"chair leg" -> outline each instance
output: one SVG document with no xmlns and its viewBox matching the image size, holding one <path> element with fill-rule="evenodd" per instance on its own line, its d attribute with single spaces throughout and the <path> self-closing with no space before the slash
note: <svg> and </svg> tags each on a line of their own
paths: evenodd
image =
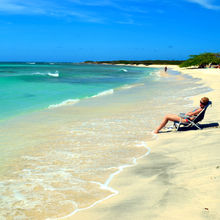
<svg viewBox="0 0 220 220">
<path fill-rule="evenodd" d="M 174 125 L 176 129 L 176 131 L 178 131 L 180 127 L 181 122 L 178 122 L 178 126 L 177 123 L 174 122 Z"/>
<path fill-rule="evenodd" d="M 176 131 L 179 131 L 180 125 L 180 123 L 179 123 Z"/>
<path fill-rule="evenodd" d="M 194 126 L 201 130 L 201 129 L 196 123 L 192 122 L 193 126 Z"/>
<path fill-rule="evenodd" d="M 201 129 L 196 123 L 195 125 L 196 127 L 201 130 Z"/>
<path fill-rule="evenodd" d="M 200 130 L 201 130 L 203 129 L 199 127 L 199 125 L 190 120 L 189 119 L 189 124 L 184 127 L 189 127 L 194 126 Z M 176 131 L 180 131 L 179 130 L 181 124 L 181 120 L 180 122 L 174 122 L 174 125 L 176 129 Z"/>
</svg>

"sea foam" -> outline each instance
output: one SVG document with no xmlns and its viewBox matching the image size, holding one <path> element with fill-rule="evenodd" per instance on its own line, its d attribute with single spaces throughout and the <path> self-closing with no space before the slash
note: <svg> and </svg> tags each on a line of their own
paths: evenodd
<svg viewBox="0 0 220 220">
<path fill-rule="evenodd" d="M 114 89 L 109 89 L 111 90 L 106 90 L 97 94 L 91 97 L 93 98 L 102 96 L 109 95 L 114 93 Z"/>
<path fill-rule="evenodd" d="M 58 104 L 54 104 L 50 105 L 49 106 L 48 108 L 50 109 L 60 107 L 71 105 L 73 105 L 79 102 L 82 99 L 69 99 L 67 100 L 66 100 Z M 93 96 L 89 97 L 86 97 L 83 99 L 94 98 L 102 96 L 109 95 L 114 93 L 114 90 L 112 89 L 108 90 L 107 90 L 99 93 Z"/>
<path fill-rule="evenodd" d="M 60 107 L 69 105 L 73 105 L 80 101 L 80 99 L 69 99 L 67 100 L 66 100 L 58 104 L 53 104 L 48 107 L 50 109 Z"/>
<path fill-rule="evenodd" d="M 125 168 L 132 167 L 136 165 L 137 165 L 137 160 L 138 160 L 149 155 L 151 151 L 151 150 L 148 146 L 147 148 L 147 143 L 143 141 L 142 141 L 136 145 L 138 146 L 136 147 L 143 147 L 147 149 L 147 152 L 144 154 L 136 158 L 136 157 L 133 158 L 132 163 L 128 164 L 125 164 L 118 167 L 111 167 L 108 169 L 116 169 L 116 172 L 112 173 L 104 183 L 102 183 L 95 181 L 90 181 L 90 183 L 93 183 L 99 185 L 100 189 L 109 191 L 113 194 L 111 194 L 102 199 L 98 200 L 89 206 L 84 208 L 78 208 L 76 203 L 77 210 L 76 208 L 71 214 L 70 212 L 70 214 L 60 218 L 59 219 L 65 219 L 65 218 L 73 216 L 75 214 L 80 211 L 86 210 L 93 207 L 99 203 L 100 203 L 110 198 L 119 194 L 119 191 L 109 186 L 110 183 L 114 177 L 122 172 Z M 57 219 L 59 218 L 52 218 L 53 220 Z M 47 220 L 51 219 L 51 218 L 47 218 Z"/>
<path fill-rule="evenodd" d="M 45 73 L 37 72 L 32 74 L 32 75 L 36 75 L 47 76 L 55 77 L 59 77 L 59 72 L 57 71 L 54 73 L 50 73 L 52 72 Z"/>
<path fill-rule="evenodd" d="M 143 83 L 136 83 L 138 84 L 134 84 L 128 85 L 128 84 L 121 87 L 118 89 L 121 90 L 122 88 L 122 90 L 126 89 L 130 89 L 135 87 L 142 86 L 145 84 Z"/>
<path fill-rule="evenodd" d="M 54 73 L 50 73 L 50 71 L 47 75 L 54 77 L 59 77 L 59 72 L 57 71 Z"/>
</svg>

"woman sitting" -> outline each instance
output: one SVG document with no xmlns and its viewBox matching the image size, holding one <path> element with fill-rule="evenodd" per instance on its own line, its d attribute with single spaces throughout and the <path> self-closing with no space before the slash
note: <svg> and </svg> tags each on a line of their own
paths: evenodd
<svg viewBox="0 0 220 220">
<path fill-rule="evenodd" d="M 174 114 L 167 114 L 164 118 L 163 120 L 159 126 L 154 132 L 155 133 L 159 133 L 159 132 L 168 122 L 169 121 L 176 121 L 184 123 L 188 123 L 188 119 L 186 119 Z M 194 116 L 196 116 L 204 109 L 207 104 L 208 106 L 209 100 L 210 99 L 206 97 L 202 97 L 204 98 L 201 98 L 200 102 L 200 106 L 201 107 L 197 108 L 191 112 L 189 112 L 185 115 L 187 116 L 191 116 L 190 119 L 191 120 L 195 119 L 194 118 Z"/>
</svg>

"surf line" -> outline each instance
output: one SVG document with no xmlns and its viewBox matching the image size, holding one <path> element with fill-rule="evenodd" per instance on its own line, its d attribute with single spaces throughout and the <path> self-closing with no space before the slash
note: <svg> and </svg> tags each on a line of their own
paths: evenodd
<svg viewBox="0 0 220 220">
<path fill-rule="evenodd" d="M 94 181 L 90 181 L 90 183 L 92 183 L 96 184 L 100 186 L 100 189 L 108 190 L 113 193 L 112 194 L 102 199 L 95 202 L 91 205 L 87 207 L 83 208 L 76 209 L 71 213 L 63 217 L 55 218 L 47 218 L 47 220 L 53 220 L 64 219 L 72 216 L 78 212 L 81 211 L 89 209 L 102 202 L 110 198 L 119 194 L 119 191 L 109 186 L 110 183 L 114 176 L 115 176 L 122 172 L 125 168 L 132 167 L 136 165 L 137 165 L 137 160 L 138 160 L 149 155 L 151 151 L 152 150 L 148 147 L 147 147 L 145 142 L 144 141 L 137 145 L 139 147 L 145 147 L 148 151 L 143 155 L 139 157 L 135 158 L 133 158 L 132 163 L 133 164 L 127 164 L 117 167 L 111 167 L 111 169 L 117 169 L 117 171 L 111 174 L 104 184 Z"/>
</svg>

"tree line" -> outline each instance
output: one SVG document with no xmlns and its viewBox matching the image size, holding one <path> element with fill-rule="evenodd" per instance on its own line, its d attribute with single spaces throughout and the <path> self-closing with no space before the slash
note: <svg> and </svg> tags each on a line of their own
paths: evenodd
<svg viewBox="0 0 220 220">
<path fill-rule="evenodd" d="M 158 64 L 158 65 L 162 64 L 161 65 L 165 64 L 163 65 L 179 65 L 184 61 L 180 60 L 116 60 L 112 61 L 87 61 L 83 62 L 86 63 L 103 64 L 130 64 L 134 65 L 133 64 L 137 65 L 141 64 L 146 65 Z"/>
<path fill-rule="evenodd" d="M 180 64 L 180 67 L 190 67 L 195 66 L 201 68 L 203 68 L 207 66 L 210 67 L 214 65 L 216 66 L 220 65 L 220 53 L 201 53 L 203 54 L 195 55 L 190 55 L 190 57 L 189 59 L 185 61 Z"/>
<path fill-rule="evenodd" d="M 220 65 L 220 53 L 201 53 L 203 54 L 195 55 L 191 55 L 189 56 L 190 58 L 186 60 L 124 60 L 104 61 L 86 61 L 83 63 L 102 64 L 132 64 L 141 65 L 139 64 L 147 65 L 151 65 L 155 64 L 160 65 L 178 65 L 181 67 L 194 67 L 203 68 L 207 66 L 211 67 Z"/>
</svg>

